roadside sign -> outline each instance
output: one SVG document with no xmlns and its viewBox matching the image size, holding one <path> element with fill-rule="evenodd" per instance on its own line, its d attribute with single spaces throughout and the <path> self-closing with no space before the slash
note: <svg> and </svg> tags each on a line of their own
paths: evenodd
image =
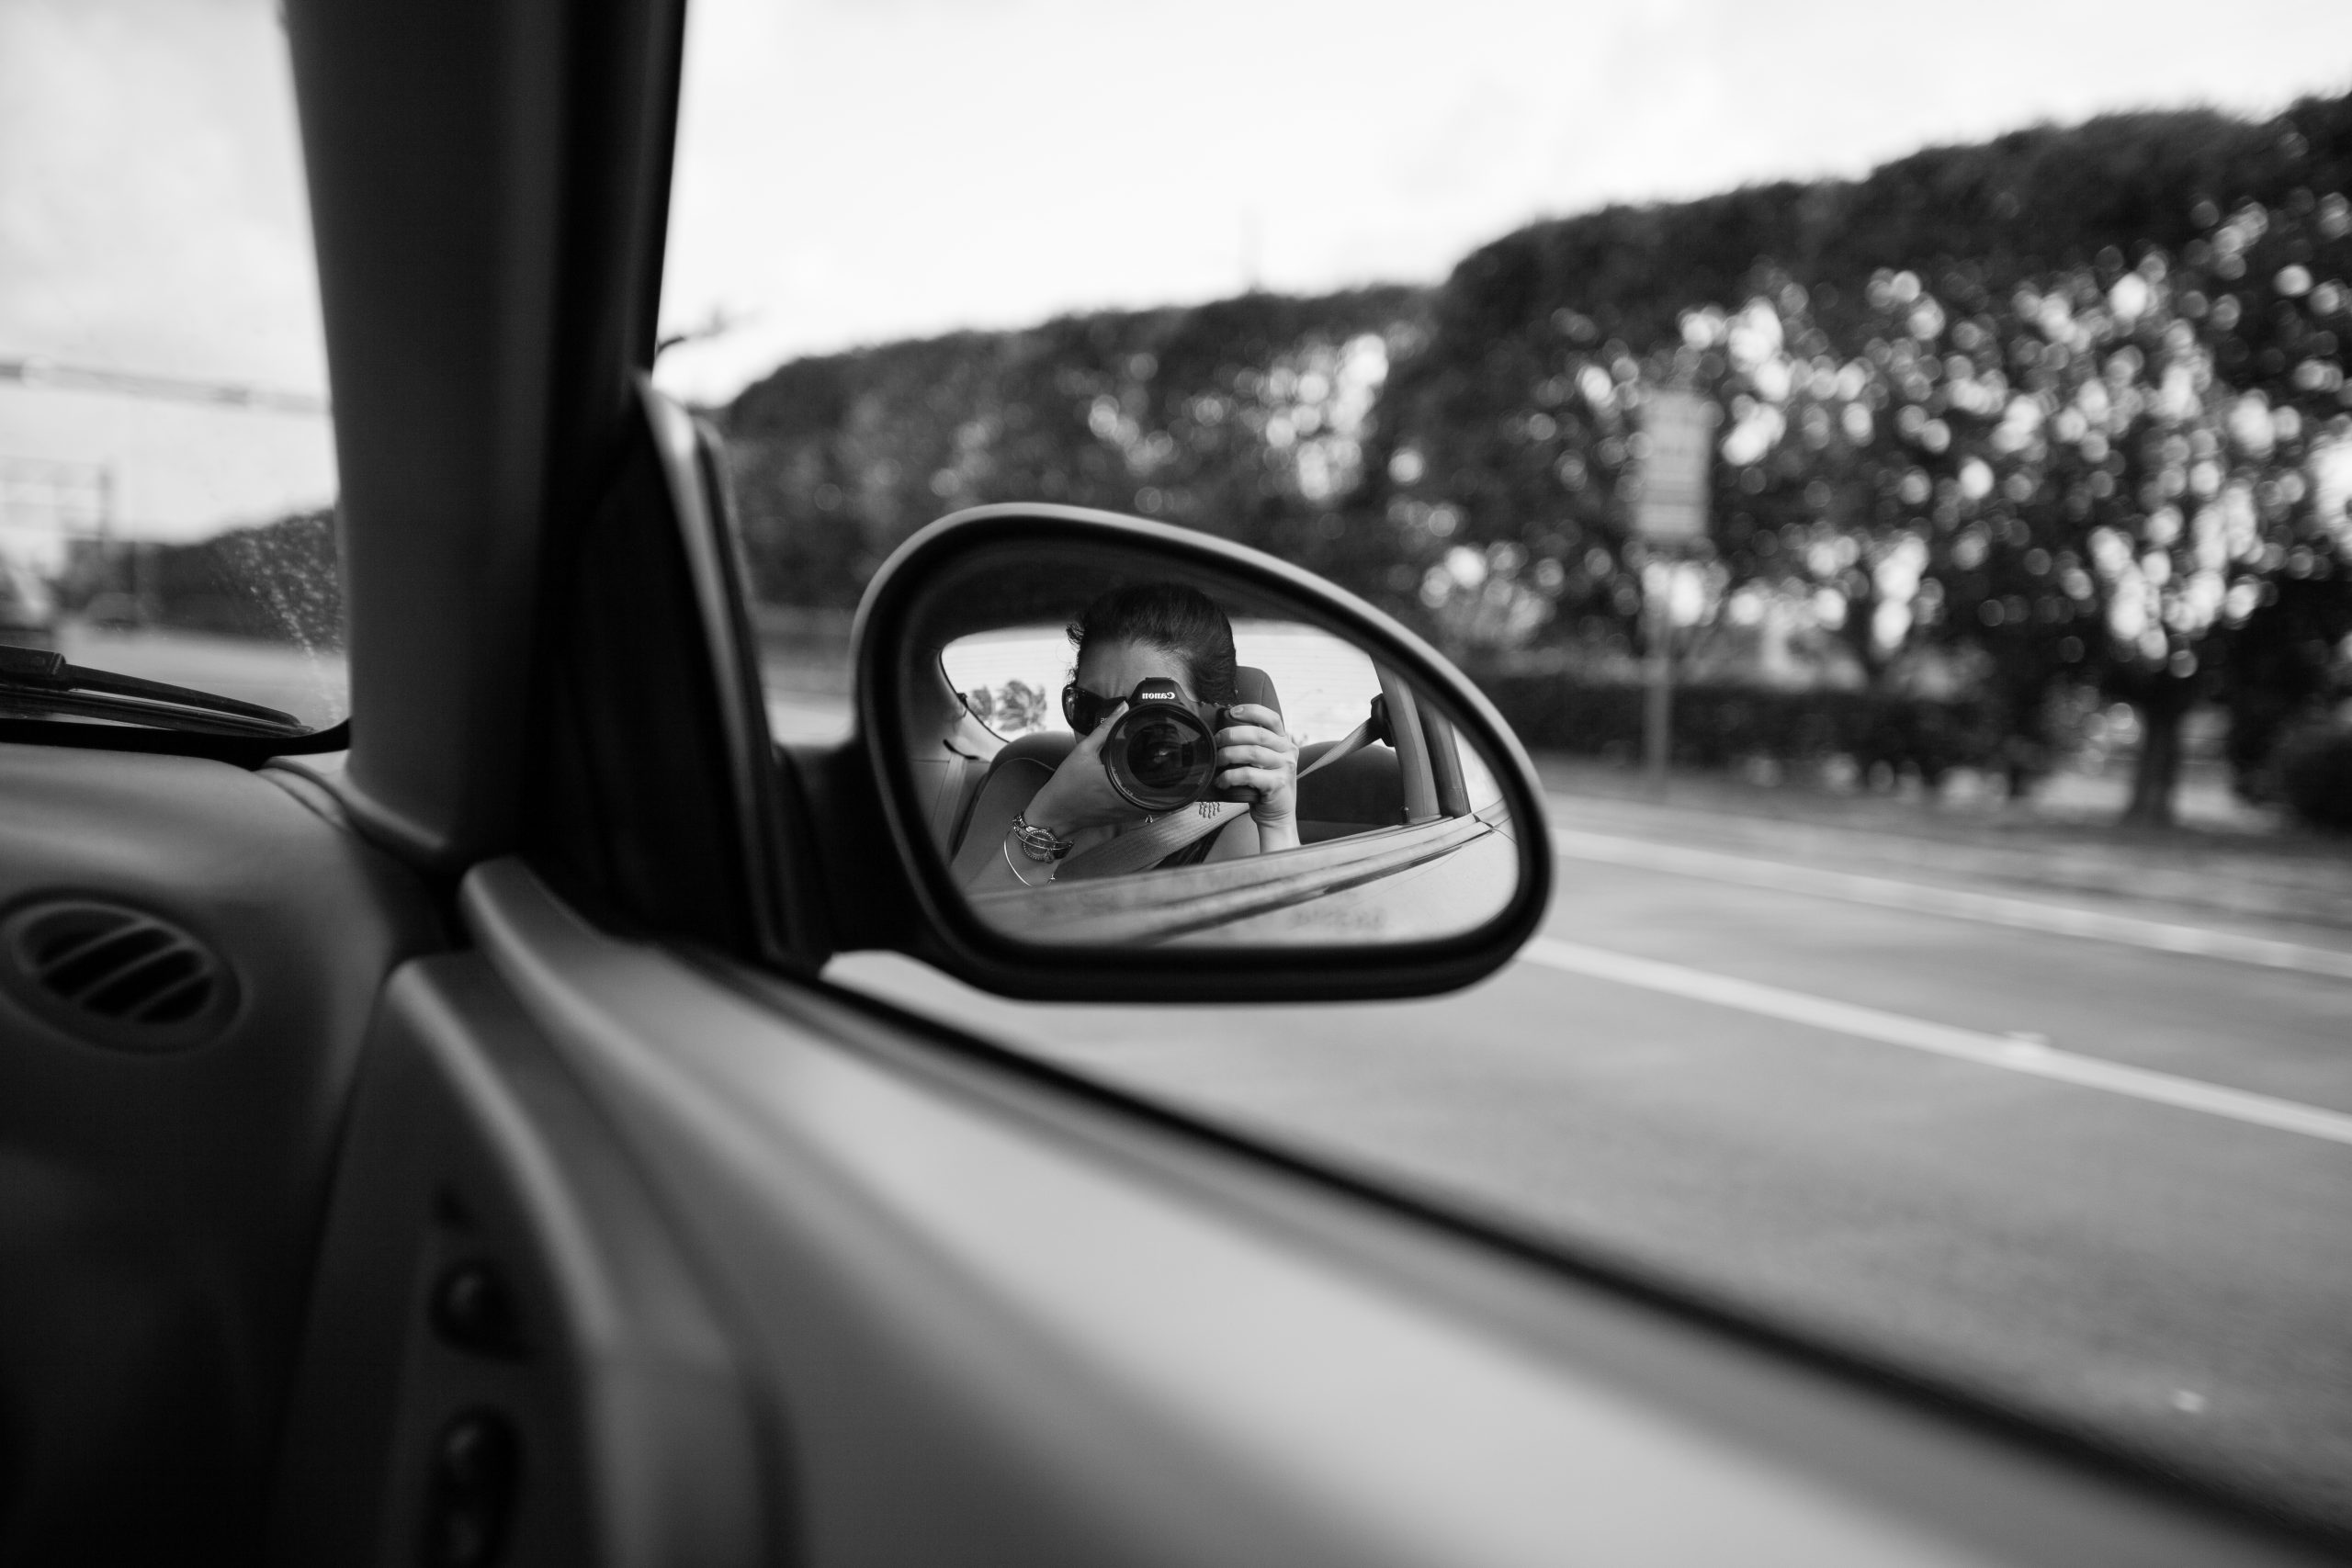
<svg viewBox="0 0 2352 1568">
<path fill-rule="evenodd" d="M 1713 401 L 1687 391 L 1658 389 L 1646 391 L 1642 405 L 1645 446 L 1634 516 L 1635 535 L 1649 545 L 1692 545 L 1704 539 L 1708 532 L 1709 484 L 1715 412 Z M 1645 707 L 1645 765 L 1653 793 L 1663 799 L 1668 787 L 1673 676 L 1673 625 L 1668 596 L 1671 585 L 1660 572 L 1659 581 L 1647 584 L 1645 637 L 1647 677 Z"/>
<path fill-rule="evenodd" d="M 1654 543 L 1694 542 L 1706 536 L 1714 410 L 1711 400 L 1687 391 L 1655 389 L 1646 392 L 1641 404 L 1646 448 L 1640 473 L 1641 485 L 1634 520 L 1637 536 Z"/>
</svg>

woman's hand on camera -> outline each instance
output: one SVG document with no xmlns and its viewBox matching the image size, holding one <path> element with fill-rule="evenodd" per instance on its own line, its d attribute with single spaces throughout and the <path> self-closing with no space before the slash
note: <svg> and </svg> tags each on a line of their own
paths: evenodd
<svg viewBox="0 0 2352 1568">
<path fill-rule="evenodd" d="M 1215 783 L 1222 788 L 1251 791 L 1250 816 L 1260 826 L 1261 845 L 1270 849 L 1295 844 L 1296 784 L 1299 750 L 1278 711 L 1263 705 L 1239 704 L 1227 710 L 1228 726 L 1216 733 L 1218 769 Z"/>
<path fill-rule="evenodd" d="M 1067 756 L 1023 812 L 1023 820 L 1064 839 L 1083 829 L 1134 821 L 1142 814 L 1114 790 L 1100 753 L 1112 727 L 1127 709 L 1124 701 L 1114 706 L 1091 733 L 1079 737 Z"/>
</svg>

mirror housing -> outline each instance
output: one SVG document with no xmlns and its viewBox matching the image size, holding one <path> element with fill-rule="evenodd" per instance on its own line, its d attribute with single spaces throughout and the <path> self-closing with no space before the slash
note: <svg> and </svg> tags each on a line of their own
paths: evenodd
<svg viewBox="0 0 2352 1568">
<path fill-rule="evenodd" d="M 1475 983 L 1509 961 L 1535 929 L 1549 900 L 1553 860 L 1539 785 L 1517 739 L 1474 685 L 1421 639 L 1355 596 L 1283 560 L 1196 532 L 1090 510 L 1036 503 L 971 508 L 930 525 L 896 550 L 869 584 L 852 630 L 855 730 L 842 747 L 786 752 L 813 823 L 838 948 L 885 948 L 910 953 L 983 990 L 1030 999 L 1182 1002 L 1367 999 L 1436 994 Z M 1431 718 L 1431 733 L 1455 735 L 1482 762 L 1498 803 L 1483 855 L 1510 865 L 1510 877 L 1469 928 L 1374 941 L 1170 942 L 1129 920 L 1122 941 L 1090 942 L 1071 888 L 1054 888 L 1060 913 L 1043 940 L 1027 940 L 984 918 L 952 876 L 934 793 L 920 788 L 907 736 L 935 725 L 944 679 L 926 691 L 906 675 L 936 599 L 991 563 L 1055 560 L 1057 553 L 1108 559 L 1178 580 L 1212 580 L 1260 605 L 1352 643 Z M 1421 769 L 1460 790 L 1453 750 Z M 1341 843 L 1285 852 L 1313 863 L 1320 851 L 1368 852 Z M 1099 904 L 1102 881 L 1083 887 Z"/>
</svg>

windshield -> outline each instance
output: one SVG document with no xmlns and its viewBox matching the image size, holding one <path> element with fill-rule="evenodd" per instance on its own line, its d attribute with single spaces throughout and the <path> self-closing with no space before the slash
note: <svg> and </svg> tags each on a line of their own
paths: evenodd
<svg viewBox="0 0 2352 1568">
<path fill-rule="evenodd" d="M 271 0 L 171 5 L 144 0 L 27 0 L 0 8 L 0 647 L 55 651 L 72 667 L 225 696 L 322 728 L 345 716 L 347 698 L 334 508 L 336 485 L 316 282 L 284 33 Z M 178 724 L 187 713 L 84 692 L 70 710 L 9 701 L 6 712 L 85 721 Z"/>
<path fill-rule="evenodd" d="M 1257 547 L 1402 619 L 1477 682 L 1535 758 L 1561 862 L 1545 927 L 1512 965 L 1469 992 L 1409 1004 L 1236 1008 L 1031 1005 L 982 996 L 903 957 L 844 954 L 828 975 L 1121 1089 L 2263 1506 L 2352 1529 L 2352 9 L 1996 3 L 1956 16 L 1855 6 L 1214 4 L 900 8 L 695 0 L 656 377 L 723 432 L 780 738 L 845 735 L 849 616 L 877 564 L 920 526 L 965 505 L 1049 501 L 1154 518 Z M 944 652 L 948 706 L 926 752 L 949 842 L 1001 749 L 1058 766 L 1070 650 L 1056 609 Z M 1004 813 L 972 861 L 1018 900 L 1058 849 L 1051 823 Z M 1226 864 L 1153 870 L 1208 886 Z"/>
</svg>

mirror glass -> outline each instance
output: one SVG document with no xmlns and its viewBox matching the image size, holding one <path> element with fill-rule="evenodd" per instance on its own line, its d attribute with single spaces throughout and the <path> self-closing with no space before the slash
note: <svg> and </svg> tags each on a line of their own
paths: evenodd
<svg viewBox="0 0 2352 1568">
<path fill-rule="evenodd" d="M 1294 604 L 1195 565 L 1111 544 L 978 552 L 926 584 L 897 648 L 902 755 L 916 803 L 952 885 L 981 920 L 1007 936 L 1050 944 L 1351 945 L 1422 942 L 1470 933 L 1508 908 L 1521 876 L 1519 850 L 1494 760 L 1479 754 L 1437 693 Z"/>
</svg>

